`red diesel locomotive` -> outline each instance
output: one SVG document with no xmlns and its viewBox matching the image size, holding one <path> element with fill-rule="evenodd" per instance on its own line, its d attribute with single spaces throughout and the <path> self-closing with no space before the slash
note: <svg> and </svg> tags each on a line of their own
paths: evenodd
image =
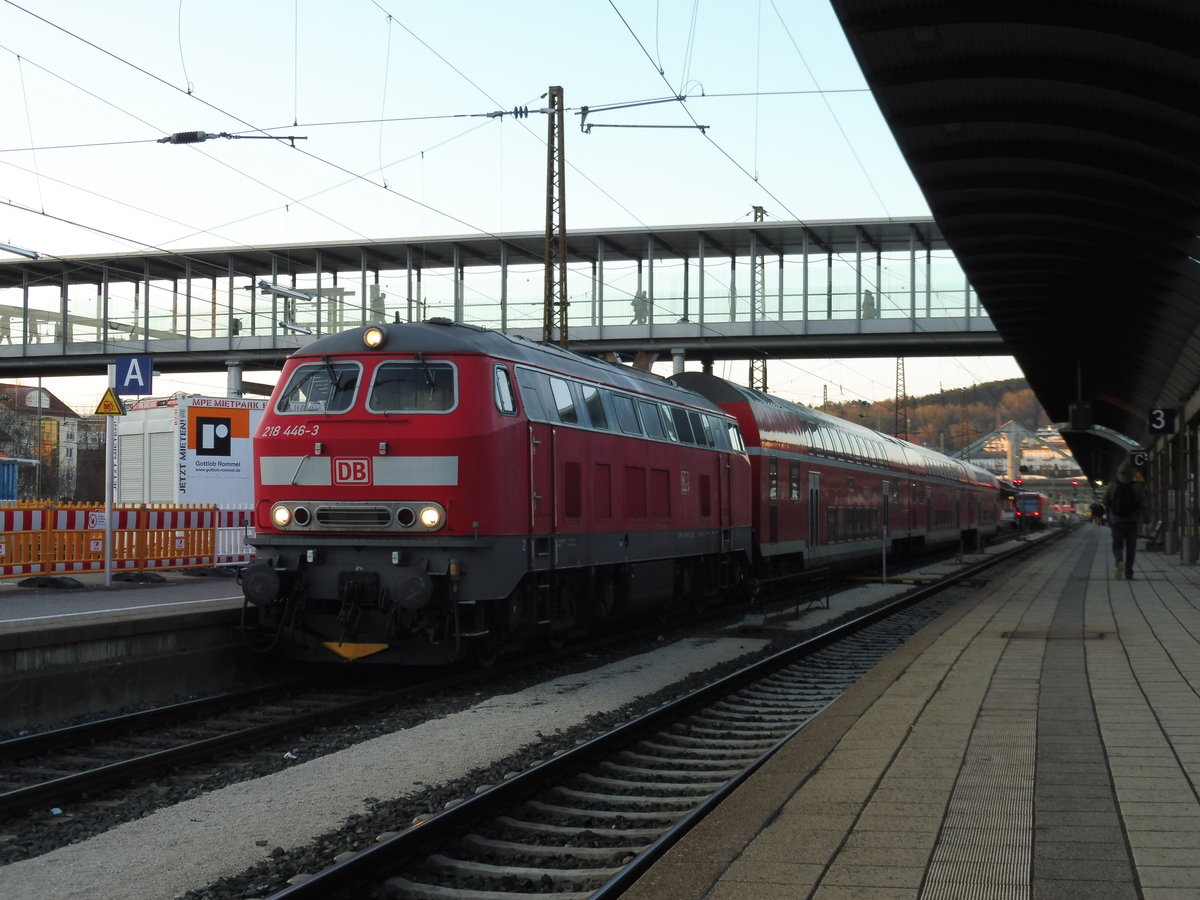
<svg viewBox="0 0 1200 900">
<path fill-rule="evenodd" d="M 751 559 L 750 464 L 734 420 L 704 398 L 648 373 L 445 319 L 423 323 L 365 327 L 321 338 L 289 357 L 255 437 L 256 561 L 242 572 L 242 591 L 281 654 L 300 659 L 367 658 L 374 662 L 444 663 L 473 655 L 483 660 L 538 637 L 557 641 L 575 630 L 700 594 L 715 598 L 748 591 Z"/>
<path fill-rule="evenodd" d="M 425 323 L 365 327 L 321 338 L 290 356 L 255 437 L 256 561 L 241 573 L 242 589 L 277 651 L 286 657 L 422 664 L 444 663 L 473 656 L 482 661 L 539 638 L 554 641 L 606 621 L 748 593 L 753 580 L 787 576 L 810 567 L 877 560 L 884 545 L 894 556 L 996 532 L 1001 498 L 994 476 L 920 447 L 705 374 L 684 372 L 671 379 L 440 318 Z"/>
</svg>

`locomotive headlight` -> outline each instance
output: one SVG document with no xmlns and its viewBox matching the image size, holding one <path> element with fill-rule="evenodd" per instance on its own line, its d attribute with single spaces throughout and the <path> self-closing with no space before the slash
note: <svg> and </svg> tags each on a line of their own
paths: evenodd
<svg viewBox="0 0 1200 900">
<path fill-rule="evenodd" d="M 376 326 L 371 326 L 363 333 L 363 339 L 365 346 L 369 349 L 377 349 L 383 346 L 386 339 L 386 332 L 383 328 Z"/>
<path fill-rule="evenodd" d="M 419 520 L 422 526 L 428 529 L 433 529 L 439 527 L 442 523 L 442 513 L 437 507 L 428 506 L 421 509 L 419 516 Z"/>
<path fill-rule="evenodd" d="M 285 506 L 277 505 L 272 508 L 271 513 L 271 518 L 276 527 L 282 528 L 289 525 L 292 517 L 289 509 Z"/>
</svg>

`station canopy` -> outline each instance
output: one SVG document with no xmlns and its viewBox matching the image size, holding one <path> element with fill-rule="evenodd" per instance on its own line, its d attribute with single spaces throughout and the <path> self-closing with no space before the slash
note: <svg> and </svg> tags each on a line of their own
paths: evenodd
<svg viewBox="0 0 1200 900">
<path fill-rule="evenodd" d="M 1043 406 L 1054 420 L 1072 425 L 1063 434 L 1087 475 L 1106 478 L 1129 447 L 1112 433 L 1145 445 L 1151 410 L 1176 409 L 1181 422 L 1196 410 L 1200 370 L 1200 2 L 1182 0 L 831 0 L 865 77 L 952 251 Z"/>
</svg>

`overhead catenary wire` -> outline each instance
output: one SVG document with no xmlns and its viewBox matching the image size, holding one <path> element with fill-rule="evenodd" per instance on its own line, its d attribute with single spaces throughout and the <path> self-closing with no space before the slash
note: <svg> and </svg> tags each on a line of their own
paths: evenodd
<svg viewBox="0 0 1200 900">
<path fill-rule="evenodd" d="M 612 200 L 618 205 L 620 205 L 610 192 L 602 190 L 602 187 L 596 181 L 592 179 L 587 179 L 603 193 L 605 193 L 605 196 Z M 438 215 L 443 215 L 443 210 L 438 209 L 437 200 L 433 200 L 433 203 L 427 205 L 427 208 L 437 212 Z M 623 210 L 632 217 L 640 219 L 640 217 L 636 216 L 632 210 L 627 209 Z M 439 58 L 446 62 L 446 65 L 450 65 L 450 62 L 444 58 L 446 57 L 439 54 Z M 578 175 L 578 169 L 572 163 L 572 172 L 576 172 Z M 695 21 L 695 6 L 692 12 L 692 17 Z M 384 188 L 384 190 L 388 190 L 388 186 L 385 184 L 379 186 Z M 451 67 L 461 74 L 461 70 L 458 70 L 458 68 L 451 65 Z M 354 178 L 341 182 L 342 185 L 346 184 Z M 383 174 L 382 170 L 386 167 L 380 166 L 380 175 Z M 710 98 L 715 97 L 721 95 L 710 95 L 709 99 Z M 294 119 L 299 119 L 299 115 L 296 115 Z M 382 11 L 383 7 L 376 4 Z M 424 198 L 424 194 L 420 194 L 418 195 Z M 267 138 L 264 133 L 263 139 Z M 299 25 L 295 27 L 299 30 Z M 475 84 L 476 88 L 478 88 L 478 84 Z M 289 202 L 294 202 L 294 200 L 289 200 Z M 427 48 L 428 46 L 427 42 L 425 45 Z M 298 105 L 298 113 L 299 111 L 299 103 Z M 330 188 L 330 190 L 334 190 L 334 188 Z M 410 34 L 413 32 L 409 30 Z M 432 53 L 434 51 L 430 48 Z M 682 126 L 685 127 L 691 127 L 689 126 Z M 301 203 L 297 205 L 302 205 Z M 239 221 L 238 219 L 234 221 Z M 320 215 L 319 213 L 318 211 L 318 215 Z M 661 66 L 658 67 L 661 68 Z M 516 116 L 513 117 L 516 118 Z M 300 54 L 295 54 L 298 55 Z M 695 101 L 695 96 L 694 99 Z"/>
</svg>

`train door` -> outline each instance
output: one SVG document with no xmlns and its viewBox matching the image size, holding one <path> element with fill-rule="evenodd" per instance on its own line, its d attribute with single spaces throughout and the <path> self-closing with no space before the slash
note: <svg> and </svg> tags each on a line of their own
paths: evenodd
<svg viewBox="0 0 1200 900">
<path fill-rule="evenodd" d="M 908 490 L 908 498 L 905 504 L 907 511 L 907 530 L 906 539 L 911 540 L 914 536 L 918 527 L 917 511 L 917 486 L 915 482 L 908 481 L 904 483 Z"/>
<path fill-rule="evenodd" d="M 534 570 L 551 568 L 553 564 L 552 553 L 553 535 L 556 529 L 554 472 L 555 428 L 545 423 L 529 422 L 530 515 L 530 565 Z"/>
<path fill-rule="evenodd" d="M 808 489 L 808 545 L 811 552 L 816 550 L 821 544 L 821 532 L 820 473 L 810 471 Z"/>
<path fill-rule="evenodd" d="M 882 482 L 882 494 L 880 536 L 886 549 L 890 532 L 890 518 L 891 486 L 890 482 L 886 480 Z"/>
<path fill-rule="evenodd" d="M 778 544 L 779 508 L 778 502 L 779 498 L 778 457 L 770 457 L 768 461 L 768 509 L 767 544 Z"/>
</svg>

